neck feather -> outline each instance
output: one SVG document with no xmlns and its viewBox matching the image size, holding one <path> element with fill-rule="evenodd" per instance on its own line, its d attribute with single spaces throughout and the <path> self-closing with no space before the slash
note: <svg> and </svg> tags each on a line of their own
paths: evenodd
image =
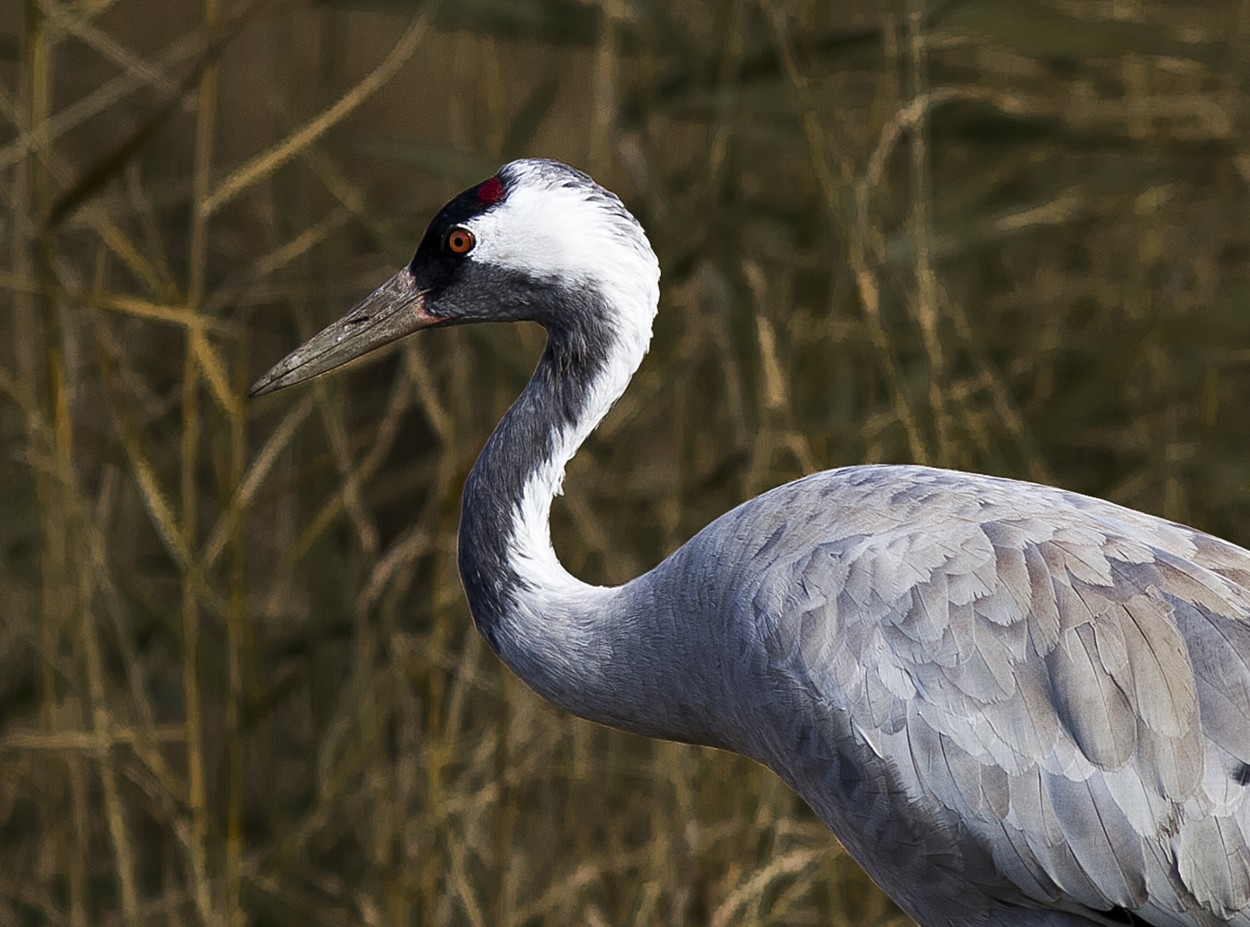
<svg viewBox="0 0 1250 927">
<path fill-rule="evenodd" d="M 566 571 L 557 558 L 550 541 L 549 516 L 553 497 L 560 492 L 565 466 L 625 388 L 647 350 L 655 299 L 650 293 L 650 312 L 621 313 L 589 289 L 569 298 L 583 303 L 567 315 L 579 324 L 549 329 L 547 346 L 530 382 L 495 430 L 468 477 L 462 507 L 459 562 L 460 570 L 476 625 L 498 656 L 539 694 L 573 713 L 616 726 L 637 729 L 640 725 L 621 715 L 620 699 L 611 665 L 612 649 L 609 637 L 631 622 L 623 590 L 584 584 Z M 640 319 L 634 329 L 618 321 Z"/>
</svg>

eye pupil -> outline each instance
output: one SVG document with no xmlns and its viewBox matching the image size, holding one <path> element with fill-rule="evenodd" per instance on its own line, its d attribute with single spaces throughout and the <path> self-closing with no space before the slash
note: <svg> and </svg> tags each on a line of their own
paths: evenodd
<svg viewBox="0 0 1250 927">
<path fill-rule="evenodd" d="M 454 254 L 463 255 L 471 251 L 475 244 L 474 234 L 466 228 L 456 227 L 449 232 L 446 240 L 448 249 Z"/>
</svg>

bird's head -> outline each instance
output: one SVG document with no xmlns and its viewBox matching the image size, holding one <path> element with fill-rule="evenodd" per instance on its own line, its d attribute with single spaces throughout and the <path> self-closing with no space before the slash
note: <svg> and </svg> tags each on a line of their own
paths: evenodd
<svg viewBox="0 0 1250 927">
<path fill-rule="evenodd" d="M 556 337 L 622 339 L 645 352 L 658 299 L 659 265 L 642 228 L 615 195 L 581 172 L 556 161 L 529 159 L 507 163 L 497 174 L 459 194 L 444 206 L 428 227 L 411 262 L 346 315 L 293 352 L 258 381 L 249 394 L 260 395 L 302 382 L 413 332 L 432 327 L 491 321 L 536 321 Z"/>
</svg>

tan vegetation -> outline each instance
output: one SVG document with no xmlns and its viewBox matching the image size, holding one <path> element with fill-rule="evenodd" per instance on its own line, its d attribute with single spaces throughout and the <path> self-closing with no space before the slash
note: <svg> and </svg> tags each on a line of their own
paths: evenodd
<svg viewBox="0 0 1250 927">
<path fill-rule="evenodd" d="M 1054 482 L 1250 541 L 1250 4 L 1245 0 L 973 0 L 884 4 L 780 0 L 539 0 L 362 4 L 267 0 L 26 0 L 0 5 L 0 185 L 12 205 L 0 225 L 0 924 L 885 925 L 902 921 L 797 799 L 768 773 L 737 757 L 615 734 L 555 713 L 506 673 L 473 632 L 453 565 L 459 489 L 476 452 L 536 360 L 542 333 L 520 328 L 440 332 L 332 379 L 251 405 L 242 398 L 252 378 L 403 263 L 438 204 L 509 157 L 544 154 L 578 164 L 618 191 L 649 229 L 666 274 L 656 342 L 633 387 L 572 467 L 555 518 L 556 547 L 578 576 L 616 583 L 648 567 L 733 503 L 809 470 L 862 461 L 918 461 Z"/>
</svg>

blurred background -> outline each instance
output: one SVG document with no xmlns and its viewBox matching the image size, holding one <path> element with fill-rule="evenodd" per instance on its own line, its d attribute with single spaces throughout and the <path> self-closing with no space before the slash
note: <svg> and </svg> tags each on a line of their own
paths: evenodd
<svg viewBox="0 0 1250 927">
<path fill-rule="evenodd" d="M 256 376 L 403 264 L 441 202 L 514 156 L 569 160 L 618 192 L 648 229 L 665 273 L 655 343 L 633 386 L 572 465 L 554 514 L 556 547 L 571 570 L 589 581 L 614 584 L 650 567 L 716 515 L 757 492 L 812 470 L 866 461 L 921 462 L 1055 483 L 1250 542 L 1250 0 L 976 0 L 826 3 L 821 0 L 464 0 L 356 3 L 292 0 L 6 0 L 0 13 L 0 283 L 0 925 L 879 925 L 904 923 L 802 804 L 771 775 L 739 757 L 609 732 L 550 710 L 504 669 L 474 634 L 453 564 L 459 492 L 476 453 L 538 359 L 543 333 L 524 326 L 437 332 L 324 381 L 249 404 L 242 397 Z"/>
</svg>

